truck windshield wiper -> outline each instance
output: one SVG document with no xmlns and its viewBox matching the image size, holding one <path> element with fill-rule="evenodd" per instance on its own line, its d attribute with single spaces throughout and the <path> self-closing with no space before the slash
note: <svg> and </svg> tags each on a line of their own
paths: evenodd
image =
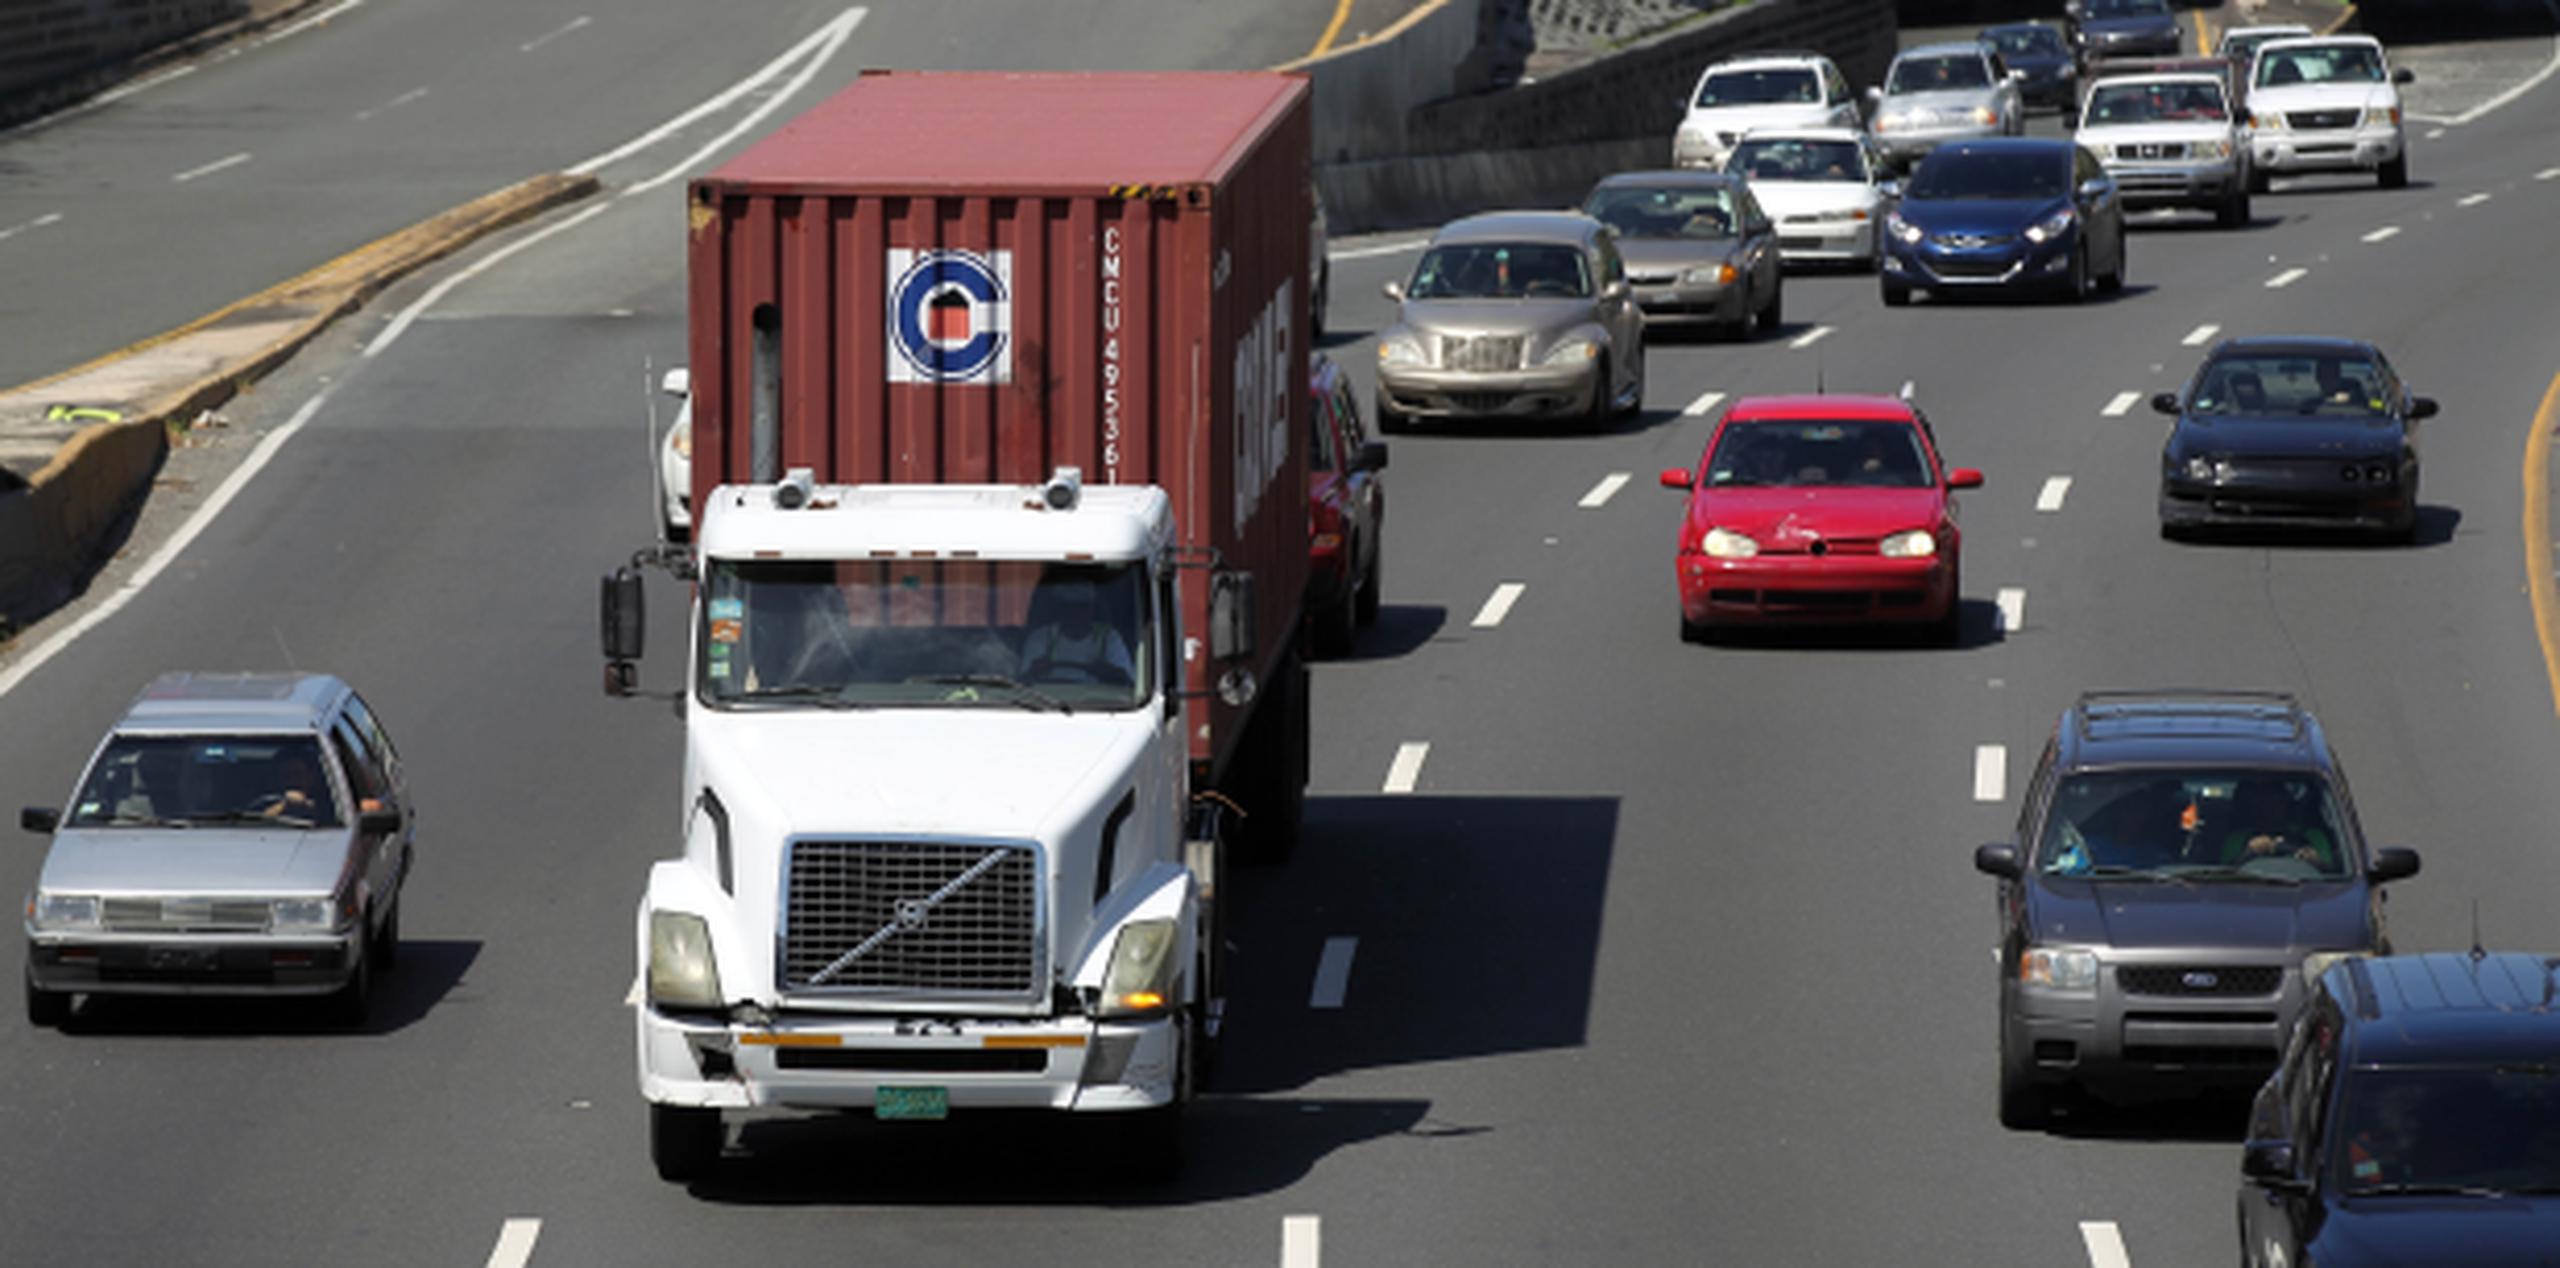
<svg viewBox="0 0 2560 1268">
<path fill-rule="evenodd" d="M 796 686 L 743 692 L 736 699 L 743 702 L 784 702 L 812 704 L 829 708 L 846 709 L 867 707 L 844 698 L 840 687 Z"/>
<path fill-rule="evenodd" d="M 965 687 L 987 687 L 1013 692 L 1015 702 L 1031 710 L 1053 709 L 1064 714 L 1072 714 L 1072 708 L 1057 698 L 1009 677 L 998 674 L 944 674 L 911 676 L 906 682 Z"/>
</svg>

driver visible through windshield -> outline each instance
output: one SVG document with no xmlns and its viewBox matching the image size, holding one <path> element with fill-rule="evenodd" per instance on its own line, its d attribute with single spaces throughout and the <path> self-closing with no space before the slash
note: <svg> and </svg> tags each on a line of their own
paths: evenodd
<svg viewBox="0 0 2560 1268">
<path fill-rule="evenodd" d="M 110 741 L 91 768 L 72 807 L 67 827 L 187 827 L 220 825 L 316 828 L 340 826 L 338 803 L 316 738 L 308 735 L 118 735 Z"/>
<path fill-rule="evenodd" d="M 1557 244 L 1488 242 L 1451 244 L 1432 248 L 1419 262 L 1407 297 L 1418 300 L 1440 299 L 1589 298 L 1593 290 L 1582 252 L 1577 247 Z"/>
<path fill-rule="evenodd" d="M 2350 874 L 2352 847 L 2340 810 L 2324 780 L 2307 770 L 2090 771 L 2065 778 L 2058 786 L 2037 851 L 2037 868 L 2049 875 L 2146 879 L 2249 879 L 2281 883 L 2343 878 Z"/>
<path fill-rule="evenodd" d="M 1920 164 L 1905 192 L 1905 201 L 2058 199 L 2068 193 L 2070 169 L 2068 162 L 2042 152 L 1965 151 L 1942 149 Z"/>
<path fill-rule="evenodd" d="M 1713 487 L 1854 487 L 1927 488 L 1934 481 L 1915 429 L 1905 422 L 1853 421 L 1770 421 L 1728 425 L 1718 438 L 1707 463 L 1707 483 Z"/>
</svg>

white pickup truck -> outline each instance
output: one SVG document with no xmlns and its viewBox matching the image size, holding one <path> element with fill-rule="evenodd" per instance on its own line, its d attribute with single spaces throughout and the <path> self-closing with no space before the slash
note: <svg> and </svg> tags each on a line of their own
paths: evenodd
<svg viewBox="0 0 2560 1268">
<path fill-rule="evenodd" d="M 2228 100 L 2225 77 L 2208 71 L 2108 75 L 2090 85 L 2080 111 L 2076 141 L 2097 156 L 2114 181 L 2127 208 L 2186 207 L 2213 212 L 2224 227 L 2244 226 L 2251 221 L 2250 143 L 2246 123 Z"/>
</svg>

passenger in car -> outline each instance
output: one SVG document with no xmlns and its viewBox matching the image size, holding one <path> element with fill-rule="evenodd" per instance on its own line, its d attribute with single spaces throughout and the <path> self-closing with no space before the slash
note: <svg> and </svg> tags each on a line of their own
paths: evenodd
<svg viewBox="0 0 2560 1268">
<path fill-rule="evenodd" d="M 2295 801 L 2277 781 L 2245 780 L 2233 794 L 2230 829 L 2223 837 L 2220 853 L 2223 864 L 2234 867 L 2255 859 L 2288 856 L 2307 862 L 2327 871 L 2335 869 L 2336 853 L 2333 841 L 2322 828 L 2300 824 Z"/>
</svg>

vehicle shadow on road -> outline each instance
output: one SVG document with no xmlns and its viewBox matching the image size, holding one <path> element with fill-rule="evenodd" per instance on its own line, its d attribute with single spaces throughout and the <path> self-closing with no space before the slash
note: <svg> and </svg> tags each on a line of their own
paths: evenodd
<svg viewBox="0 0 2560 1268">
<path fill-rule="evenodd" d="M 2144 237 L 2169 237 L 2256 232 L 2278 228 L 2286 222 L 2287 216 L 2267 214 L 2254 203 L 2251 218 L 2241 225 L 2225 227 L 2210 213 L 2192 213 L 2127 219 L 2127 232 Z"/>
<path fill-rule="evenodd" d="M 1323 658 L 1329 663 L 1400 659 L 1420 649 L 1438 635 L 1447 622 L 1447 609 L 1439 605 L 1381 603 L 1376 622 L 1357 631 L 1351 651 L 1343 655 Z"/>
<path fill-rule="evenodd" d="M 1972 650 L 1999 644 L 2005 640 L 2002 612 L 1993 600 L 1969 597 L 1961 600 L 1960 632 L 1952 646 L 1931 643 L 1925 630 L 1918 627 L 1877 624 L 1846 626 L 1748 626 L 1718 631 L 1713 641 L 1717 649 L 1748 650 L 1752 649 L 1853 651 Z"/>
<path fill-rule="evenodd" d="M 390 1034 L 421 1021 L 460 984 L 484 945 L 477 940 L 403 940 L 399 967 L 376 972 L 372 1009 L 364 1026 L 351 1027 L 333 1017 L 325 997 L 251 997 L 96 995 L 85 997 L 63 1028 L 65 1034 L 87 1037 L 145 1036 L 162 1037 L 258 1037 L 307 1034 Z"/>
<path fill-rule="evenodd" d="M 2412 539 L 2403 543 L 2351 531 L 2298 528 L 2254 528 L 2246 525 L 2218 528 L 2182 539 L 2179 544 L 2192 547 L 2282 548 L 2327 551 L 2358 551 L 2432 548 L 2450 544 L 2457 535 L 2464 514 L 2456 507 L 2423 503 L 2418 510 L 2418 523 Z"/>
<path fill-rule="evenodd" d="M 2065 1139 L 2197 1143 L 2239 1143 L 2246 1133 L 2252 1093 L 2240 1087 L 2154 1100 L 2106 1101 L 2083 1095 L 2063 1096 L 2047 1121 L 2046 1133 Z M 2237 1157 L 2233 1157 L 2233 1174 L 2237 1175 Z"/>
<path fill-rule="evenodd" d="M 2345 195 L 2365 196 L 2378 192 L 2374 178 L 2368 173 L 2341 173 L 2334 175 L 2318 174 L 2292 178 L 2278 178 L 2267 193 L 2256 195 L 2258 199 L 2330 198 Z M 2424 192 L 2438 188 L 2438 183 L 2413 173 L 2407 185 L 2395 193 Z"/>
</svg>

